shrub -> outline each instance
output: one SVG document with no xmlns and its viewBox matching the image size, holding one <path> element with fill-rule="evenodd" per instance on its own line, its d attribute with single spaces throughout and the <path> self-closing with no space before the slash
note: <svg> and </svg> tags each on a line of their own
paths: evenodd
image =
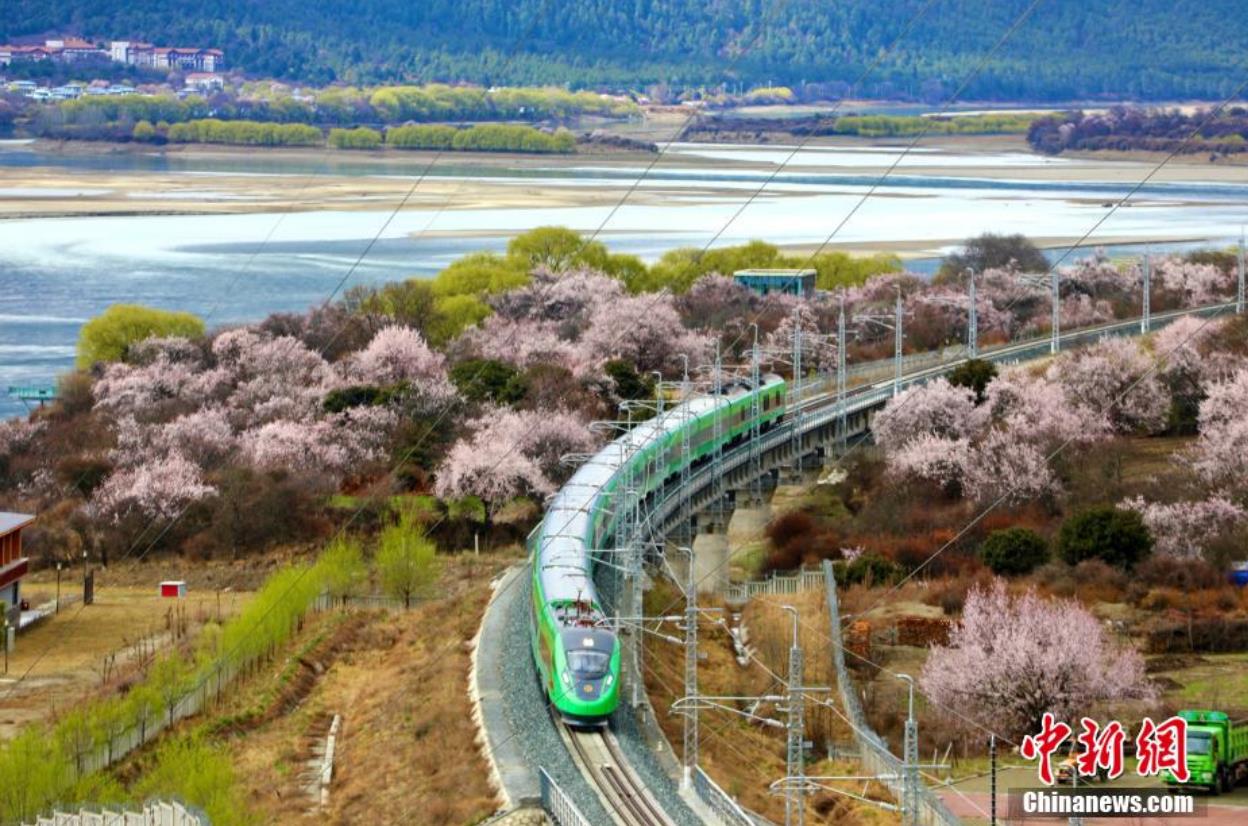
<svg viewBox="0 0 1248 826">
<path fill-rule="evenodd" d="M 426 590 L 437 576 L 436 547 L 423 533 L 423 529 L 419 524 L 404 516 L 397 525 L 390 526 L 382 531 L 376 554 L 376 563 L 382 587 L 387 594 L 404 601 L 405 606 L 410 607 L 411 600 Z"/>
<path fill-rule="evenodd" d="M 328 138 L 328 142 L 331 147 L 338 149 L 376 149 L 382 145 L 382 134 L 376 130 L 365 127 L 360 127 L 353 129 L 343 129 L 339 128 L 331 129 Z"/>
<path fill-rule="evenodd" d="M 115 304 L 82 326 L 77 346 L 77 363 L 80 368 L 88 368 L 97 363 L 119 361 L 124 358 L 130 346 L 151 337 L 174 337 L 197 338 L 204 334 L 204 322 L 192 313 L 167 311 L 141 305 Z"/>
<path fill-rule="evenodd" d="M 1138 513 L 1120 510 L 1109 505 L 1086 510 L 1065 520 L 1060 530 L 1058 542 L 1058 555 L 1071 566 L 1088 559 L 1099 559 L 1111 565 L 1129 569 L 1149 555 L 1153 548 L 1153 540 Z"/>
<path fill-rule="evenodd" d="M 527 390 L 526 383 L 522 374 L 513 366 L 501 361 L 492 359 L 467 359 L 458 363 L 450 370 L 449 377 L 464 398 L 474 402 L 489 401 L 499 404 L 513 404 L 523 398 Z"/>
<path fill-rule="evenodd" d="M 133 140 L 141 142 L 148 142 L 152 141 L 156 138 L 157 134 L 156 130 L 149 120 L 140 120 L 135 125 L 132 131 L 132 136 Z"/>
<path fill-rule="evenodd" d="M 950 384 L 971 389 L 976 395 L 976 404 L 981 404 L 986 400 L 985 392 L 988 385 L 997 375 L 997 367 L 991 362 L 980 359 L 971 359 L 955 367 L 948 375 L 948 380 Z"/>
<path fill-rule="evenodd" d="M 1019 575 L 1028 573 L 1048 561 L 1049 553 L 1047 542 L 1036 532 L 1028 529 L 1015 527 L 996 531 L 989 535 L 979 550 L 981 560 L 995 573 L 1002 575 Z"/>
<path fill-rule="evenodd" d="M 842 562 L 835 563 L 837 582 L 846 586 L 858 584 L 875 585 L 886 585 L 902 577 L 902 570 L 897 564 L 874 553 L 865 553 L 848 563 Z"/>
</svg>

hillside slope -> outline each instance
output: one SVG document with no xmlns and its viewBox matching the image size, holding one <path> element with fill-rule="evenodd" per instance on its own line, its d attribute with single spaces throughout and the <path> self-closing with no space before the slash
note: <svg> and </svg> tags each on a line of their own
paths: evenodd
<svg viewBox="0 0 1248 826">
<path fill-rule="evenodd" d="M 0 20 L 0 40 L 50 32 L 74 33 L 101 39 L 137 38 L 172 45 L 214 45 L 225 49 L 233 65 L 255 74 L 307 81 L 468 80 L 484 83 L 535 82 L 639 87 L 661 81 L 676 87 L 709 83 L 832 83 L 839 93 L 881 49 L 888 47 L 927 0 L 839 0 L 835 4 L 819 0 L 559 0 L 334 0 L 312 4 L 291 0 L 203 0 L 192 7 L 164 0 L 6 0 Z M 963 98 L 1059 100 L 1100 96 L 1146 99 L 1221 97 L 1240 81 L 1244 61 L 1230 45 L 1242 42 L 1248 28 L 1239 0 L 1044 0 L 967 90 Z M 936 0 L 858 93 L 941 100 L 959 85 L 1028 4 L 1030 0 Z"/>
</svg>

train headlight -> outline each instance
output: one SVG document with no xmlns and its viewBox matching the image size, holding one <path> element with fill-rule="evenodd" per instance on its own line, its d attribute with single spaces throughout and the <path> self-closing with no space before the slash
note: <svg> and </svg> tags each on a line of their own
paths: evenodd
<svg viewBox="0 0 1248 826">
<path fill-rule="evenodd" d="M 572 678 L 568 672 L 565 670 L 561 672 L 561 678 L 564 685 L 570 688 L 573 684 Z"/>
<path fill-rule="evenodd" d="M 605 677 L 603 682 L 604 688 L 610 688 L 614 681 L 614 678 L 612 674 L 608 673 Z"/>
</svg>

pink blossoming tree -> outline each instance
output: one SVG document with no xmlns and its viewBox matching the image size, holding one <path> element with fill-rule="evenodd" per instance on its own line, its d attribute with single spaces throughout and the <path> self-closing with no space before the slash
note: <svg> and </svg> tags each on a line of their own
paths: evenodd
<svg viewBox="0 0 1248 826">
<path fill-rule="evenodd" d="M 161 461 L 143 464 L 114 472 L 94 491 L 88 511 L 102 517 L 118 520 L 134 512 L 151 519 L 174 519 L 189 505 L 215 495 L 217 490 L 204 482 L 199 467 L 179 453 L 172 453 Z"/>
<path fill-rule="evenodd" d="M 990 589 L 972 589 L 946 646 L 934 646 L 921 672 L 920 687 L 936 706 L 959 711 L 959 720 L 969 719 L 1004 736 L 1014 738 L 1036 731 L 1046 710 L 1064 719 L 1091 711 L 1094 705 L 1128 699 L 1153 699 L 1154 691 L 1146 679 L 1142 659 L 1134 650 L 1118 647 L 1098 620 L 1075 601 L 1047 600 L 1032 591 L 1013 597 L 999 580 Z"/>
<path fill-rule="evenodd" d="M 1248 369 L 1242 369 L 1230 379 L 1213 383 L 1207 387 L 1207 397 L 1199 406 L 1198 423 L 1199 435 L 1189 457 L 1195 471 L 1205 481 L 1218 485 L 1227 485 L 1237 489 L 1248 487 L 1248 419 L 1244 412 L 1248 409 Z"/>
<path fill-rule="evenodd" d="M 1165 504 L 1144 501 L 1143 496 L 1125 500 L 1118 506 L 1139 513 L 1154 539 L 1156 552 L 1178 558 L 1195 558 L 1200 556 L 1211 540 L 1243 524 L 1248 517 L 1248 513 L 1221 494 L 1215 494 L 1203 500 Z"/>
</svg>

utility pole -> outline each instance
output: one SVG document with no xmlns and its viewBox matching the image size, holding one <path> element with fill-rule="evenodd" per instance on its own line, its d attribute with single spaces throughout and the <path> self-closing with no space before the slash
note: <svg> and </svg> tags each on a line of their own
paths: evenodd
<svg viewBox="0 0 1248 826">
<path fill-rule="evenodd" d="M 1060 277 L 1056 265 L 1051 269 L 1051 353 L 1055 355 L 1060 352 L 1060 298 L 1059 281 Z"/>
<path fill-rule="evenodd" d="M 1150 331 L 1151 321 L 1151 250 L 1146 247 L 1146 252 L 1142 264 L 1142 278 L 1143 282 L 1142 299 L 1141 334 L 1146 334 Z"/>
<path fill-rule="evenodd" d="M 761 379 L 760 356 L 758 341 L 758 325 L 754 322 L 753 327 L 754 336 L 751 360 L 752 398 L 751 407 L 751 438 L 750 445 L 752 506 L 760 506 L 762 502 L 761 480 L 762 470 L 762 456 L 760 442 L 761 401 L 760 397 Z"/>
<path fill-rule="evenodd" d="M 684 717 L 683 757 L 684 763 L 683 784 L 686 789 L 691 787 L 693 773 L 698 764 L 699 756 L 698 705 L 697 700 L 698 686 L 697 587 L 697 579 L 695 575 L 695 555 L 692 548 L 684 548 L 688 555 L 688 568 L 686 581 L 685 642 L 685 696 L 694 699 Z"/>
<path fill-rule="evenodd" d="M 787 788 L 786 801 L 785 826 L 804 826 L 804 698 L 802 692 L 803 668 L 803 655 L 799 639 L 799 617 L 797 609 L 792 606 L 784 605 L 779 607 L 792 615 L 792 642 L 789 655 L 787 748 L 786 757 Z"/>
<path fill-rule="evenodd" d="M 902 773 L 902 818 L 903 826 L 918 826 L 918 804 L 920 783 L 918 753 L 918 726 L 914 714 L 914 678 L 906 674 L 896 674 L 898 678 L 904 680 L 908 685 L 908 712 L 904 730 L 903 762 Z"/>
<path fill-rule="evenodd" d="M 795 307 L 794 314 L 794 328 L 793 343 L 794 347 L 793 360 L 794 393 L 793 398 L 793 408 L 800 408 L 802 400 L 802 338 L 801 319 L 799 310 Z M 796 413 L 793 425 L 793 471 L 795 481 L 800 481 L 801 467 L 801 438 L 800 413 Z"/>
<path fill-rule="evenodd" d="M 845 451 L 845 444 L 847 437 L 846 396 L 846 323 L 844 301 L 844 293 L 843 288 L 839 294 L 839 308 L 837 334 L 837 395 L 838 417 L 837 431 L 838 453 L 843 455 Z"/>
<path fill-rule="evenodd" d="M 971 358 L 978 358 L 978 323 L 975 276 L 974 270 L 967 268 L 969 291 L 969 311 L 968 334 L 968 351 Z"/>
<path fill-rule="evenodd" d="M 1241 234 L 1238 246 L 1237 265 L 1237 293 L 1236 310 L 1237 314 L 1243 314 L 1245 311 L 1245 245 L 1243 228 L 1241 226 Z"/>
<path fill-rule="evenodd" d="M 688 400 L 689 383 L 688 354 L 679 354 L 684 364 L 681 392 L 681 454 L 680 531 L 680 537 L 691 545 L 693 541 L 692 530 L 692 516 L 690 497 L 691 451 L 689 417 L 692 412 L 688 404 L 683 403 Z"/>
<path fill-rule="evenodd" d="M 894 397 L 899 395 L 901 387 L 903 348 L 903 305 L 900 285 L 898 286 L 895 299 L 894 338 L 894 358 L 895 362 L 893 392 Z"/>
<path fill-rule="evenodd" d="M 712 474 L 715 487 L 714 507 L 717 523 L 726 523 L 724 516 L 725 504 L 724 500 L 725 494 L 722 468 L 723 446 L 722 427 L 724 402 L 722 376 L 722 358 L 720 350 L 720 344 L 717 340 L 716 347 L 714 382 L 714 390 L 716 405 L 713 422 L 713 432 L 715 443 L 714 470 Z M 724 529 L 725 525 L 717 524 L 716 530 Z"/>
<path fill-rule="evenodd" d="M 989 826 L 996 826 L 997 822 L 997 753 L 995 739 L 995 733 L 990 734 L 989 750 L 990 768 L 990 821 Z"/>
</svg>

